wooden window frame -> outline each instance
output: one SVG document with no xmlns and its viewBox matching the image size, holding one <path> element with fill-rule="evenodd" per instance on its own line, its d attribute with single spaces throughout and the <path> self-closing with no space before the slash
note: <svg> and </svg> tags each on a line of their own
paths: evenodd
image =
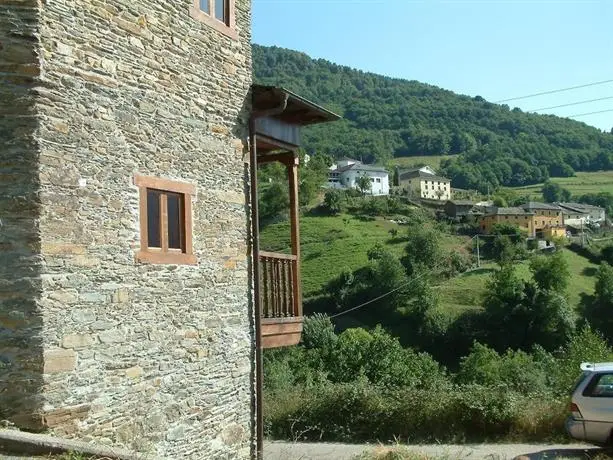
<svg viewBox="0 0 613 460">
<path fill-rule="evenodd" d="M 238 34 L 236 30 L 235 5 L 235 0 L 225 0 L 228 8 L 228 13 L 227 24 L 215 17 L 215 0 L 207 0 L 209 5 L 209 13 L 202 11 L 200 7 L 200 0 L 193 0 L 192 6 L 190 8 L 190 14 L 192 18 L 210 27 L 234 40 L 238 40 Z"/>
<path fill-rule="evenodd" d="M 139 189 L 140 250 L 136 254 L 136 261 L 141 262 L 159 264 L 196 265 L 197 259 L 193 252 L 192 234 L 193 230 L 192 209 L 192 198 L 196 193 L 196 187 L 192 184 L 154 177 L 140 175 L 136 174 L 134 178 L 134 183 Z M 160 219 L 164 228 L 166 215 L 163 211 L 166 202 L 164 193 L 177 194 L 183 196 L 183 210 L 182 214 L 183 220 L 183 249 L 168 249 L 165 232 L 159 233 L 162 245 L 160 249 L 149 247 L 148 242 L 148 219 L 147 196 L 149 190 L 161 191 L 161 215 Z"/>
</svg>

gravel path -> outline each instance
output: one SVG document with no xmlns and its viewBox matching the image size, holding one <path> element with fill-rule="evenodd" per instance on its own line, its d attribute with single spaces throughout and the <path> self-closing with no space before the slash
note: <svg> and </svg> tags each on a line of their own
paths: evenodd
<svg viewBox="0 0 613 460">
<path fill-rule="evenodd" d="M 406 446 L 412 451 L 434 457 L 441 457 L 447 460 L 511 460 L 517 458 L 523 460 L 550 460 L 554 459 L 577 460 L 588 459 L 603 451 L 590 445 L 578 444 L 555 445 L 507 444 L 478 444 L 476 445 L 422 445 Z M 264 460 L 350 460 L 368 450 L 375 450 L 378 446 L 317 443 L 313 444 L 280 442 L 265 442 Z"/>
</svg>

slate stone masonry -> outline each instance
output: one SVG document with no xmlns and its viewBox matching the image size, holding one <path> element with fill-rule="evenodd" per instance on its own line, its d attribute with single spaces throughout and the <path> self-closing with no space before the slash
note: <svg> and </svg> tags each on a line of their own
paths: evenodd
<svg viewBox="0 0 613 460">
<path fill-rule="evenodd" d="M 253 319 L 249 299 L 247 208 L 245 200 L 250 77 L 250 1 L 236 0 L 236 28 L 240 40 L 233 40 L 190 17 L 191 0 L 59 0 L 49 1 L 9 0 L 0 6 L 1 144 L 0 243 L 0 416 L 21 426 L 45 429 L 62 436 L 111 444 L 166 458 L 249 458 L 252 446 L 253 348 Z M 193 203 L 193 246 L 199 262 L 196 266 L 135 263 L 135 254 L 139 247 L 139 193 L 132 181 L 136 173 L 191 183 L 197 187 Z"/>
</svg>

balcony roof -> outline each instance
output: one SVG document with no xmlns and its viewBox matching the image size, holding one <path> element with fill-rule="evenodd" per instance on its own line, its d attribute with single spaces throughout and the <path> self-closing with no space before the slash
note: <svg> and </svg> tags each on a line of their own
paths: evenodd
<svg viewBox="0 0 613 460">
<path fill-rule="evenodd" d="M 279 106 L 279 100 L 287 96 L 287 105 L 284 111 L 273 116 L 289 124 L 303 126 L 339 120 L 340 116 L 296 94 L 284 88 L 280 87 L 261 85 L 252 85 L 252 98 L 254 111 L 265 111 Z"/>
</svg>

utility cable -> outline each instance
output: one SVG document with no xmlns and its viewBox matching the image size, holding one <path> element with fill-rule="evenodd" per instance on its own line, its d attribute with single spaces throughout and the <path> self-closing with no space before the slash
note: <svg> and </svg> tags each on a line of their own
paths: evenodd
<svg viewBox="0 0 613 460">
<path fill-rule="evenodd" d="M 566 118 L 580 117 L 585 116 L 596 114 L 604 113 L 609 112 L 613 112 L 613 109 L 606 109 L 608 110 L 604 110 L 598 111 L 585 113 L 572 115 L 566 116 Z"/>
<path fill-rule="evenodd" d="M 540 108 L 526 111 L 529 112 L 536 112 L 544 110 L 554 109 L 558 108 L 571 106 L 584 104 L 598 101 L 605 100 L 613 99 L 613 96 L 609 96 L 607 97 L 603 97 L 594 99 L 575 102 L 548 107 Z"/>
<path fill-rule="evenodd" d="M 329 317 L 330 319 L 338 317 L 361 308 L 383 298 L 401 289 L 407 285 L 422 278 L 431 273 L 425 272 L 415 277 L 410 279 L 396 288 L 388 292 L 381 295 L 374 299 L 368 301 L 357 306 L 336 314 Z"/>
<path fill-rule="evenodd" d="M 396 288 L 368 301 L 344 311 L 335 314 L 328 317 L 331 319 L 338 317 L 356 310 L 368 305 L 388 296 L 397 291 L 401 289 L 409 284 L 422 278 L 427 275 L 433 274 L 434 273 L 424 272 L 415 277 L 410 279 Z M 479 235 L 479 237 L 495 237 L 499 238 L 507 235 Z M 466 272 L 472 271 L 471 269 Z"/>
<path fill-rule="evenodd" d="M 581 85 L 559 89 L 541 92 L 528 95 L 500 100 L 493 103 L 500 103 L 530 98 L 545 95 L 568 91 L 576 89 L 600 85 L 613 82 L 613 78 L 609 80 L 599 81 Z"/>
</svg>

